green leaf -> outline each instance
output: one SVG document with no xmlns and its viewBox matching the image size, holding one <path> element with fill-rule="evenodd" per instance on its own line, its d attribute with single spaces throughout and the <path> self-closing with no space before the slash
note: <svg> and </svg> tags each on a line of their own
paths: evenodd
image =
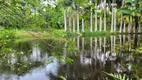
<svg viewBox="0 0 142 80">
<path fill-rule="evenodd" d="M 123 8 L 119 10 L 119 12 L 125 14 L 129 14 L 130 15 L 133 11 L 129 9 Z"/>
<path fill-rule="evenodd" d="M 61 80 L 66 80 L 66 78 L 62 76 L 59 76 L 59 78 L 63 79 Z"/>
</svg>

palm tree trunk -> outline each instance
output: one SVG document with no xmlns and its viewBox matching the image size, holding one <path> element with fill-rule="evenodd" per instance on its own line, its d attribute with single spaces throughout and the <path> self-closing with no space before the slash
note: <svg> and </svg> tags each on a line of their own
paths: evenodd
<svg viewBox="0 0 142 80">
<path fill-rule="evenodd" d="M 82 17 L 82 32 L 84 32 L 84 19 Z M 82 10 L 82 14 L 84 14 L 84 10 Z"/>
<path fill-rule="evenodd" d="M 71 33 L 71 17 L 69 17 L 69 29 Z"/>
<path fill-rule="evenodd" d="M 102 30 L 102 17 L 100 17 L 100 33 Z"/>
<path fill-rule="evenodd" d="M 141 30 L 141 23 L 139 21 L 139 26 L 138 30 L 139 29 L 138 31 L 140 34 Z"/>
<path fill-rule="evenodd" d="M 121 19 L 120 28 L 119 32 L 122 33 L 122 29 L 123 21 L 123 14 L 121 12 Z M 122 0 L 122 7 L 121 5 L 122 8 L 125 7 L 125 0 Z"/>
<path fill-rule="evenodd" d="M 77 33 L 81 32 L 79 30 L 79 12 L 77 8 Z"/>
<path fill-rule="evenodd" d="M 141 31 L 141 21 L 140 23 L 141 17 L 139 17 L 138 24 L 139 24 L 138 27 L 138 33 L 142 32 Z"/>
<path fill-rule="evenodd" d="M 131 24 L 130 20 L 130 16 L 129 14 L 129 18 L 128 27 L 128 33 L 132 32 L 131 31 Z"/>
<path fill-rule="evenodd" d="M 90 10 L 91 11 L 90 18 L 90 32 L 92 32 L 92 6 Z"/>
<path fill-rule="evenodd" d="M 73 18 L 73 31 L 75 34 L 75 18 Z"/>
<path fill-rule="evenodd" d="M 82 17 L 82 32 L 84 32 L 84 19 Z"/>
<path fill-rule="evenodd" d="M 121 18 L 120 27 L 119 33 L 122 33 L 122 29 L 123 19 L 123 14 L 121 14 Z"/>
<path fill-rule="evenodd" d="M 116 23 L 117 25 L 116 20 L 116 8 L 114 8 L 114 33 L 116 30 Z"/>
<path fill-rule="evenodd" d="M 97 12 L 95 12 L 95 30 L 96 32 L 98 30 L 97 26 L 98 28 L 97 23 Z"/>
<path fill-rule="evenodd" d="M 104 10 L 104 31 L 106 31 L 106 0 L 104 0 L 104 7 L 105 5 Z"/>
<path fill-rule="evenodd" d="M 66 13 L 66 9 L 64 9 L 64 30 L 67 31 L 67 18 Z"/>
<path fill-rule="evenodd" d="M 114 19 L 113 13 L 114 14 L 112 9 L 112 16 L 111 27 L 111 34 L 113 31 L 113 27 L 114 23 L 113 25 L 114 21 L 113 23 Z"/>
<path fill-rule="evenodd" d="M 123 33 L 126 33 L 126 19 L 124 19 L 124 24 Z"/>
</svg>

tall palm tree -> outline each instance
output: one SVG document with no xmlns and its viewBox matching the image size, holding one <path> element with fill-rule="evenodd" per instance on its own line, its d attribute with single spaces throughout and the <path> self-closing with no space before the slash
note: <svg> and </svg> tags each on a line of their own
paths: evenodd
<svg viewBox="0 0 142 80">
<path fill-rule="evenodd" d="M 116 25 L 117 27 L 116 19 L 116 15 L 117 7 L 116 9 L 117 3 L 116 5 L 116 0 L 113 0 L 114 6 L 114 33 L 116 30 Z"/>
<path fill-rule="evenodd" d="M 77 33 L 79 33 L 80 32 L 79 27 L 79 9 L 77 9 Z"/>
<path fill-rule="evenodd" d="M 92 15 L 93 11 L 92 13 L 92 8 L 91 6 L 90 13 L 90 32 L 92 32 Z M 92 1 L 90 0 L 90 4 L 92 4 Z"/>
<path fill-rule="evenodd" d="M 82 17 L 82 32 L 84 32 L 84 19 Z M 82 16 L 84 13 L 84 9 L 82 9 Z"/>
<path fill-rule="evenodd" d="M 121 34 L 122 30 L 123 18 L 123 14 L 121 12 L 121 16 L 120 29 L 119 31 Z M 125 0 L 122 0 L 122 4 L 121 8 L 123 8 L 125 5 Z"/>
<path fill-rule="evenodd" d="M 73 0 L 74 3 L 72 4 L 75 6 L 76 10 L 77 14 L 76 12 L 77 16 L 77 32 L 79 33 L 80 32 L 79 23 L 80 13 L 80 9 L 82 6 L 82 10 L 84 10 L 83 5 L 89 0 Z M 84 19 L 82 17 L 82 30 L 84 33 Z M 81 11 L 83 12 L 85 11 Z"/>
<path fill-rule="evenodd" d="M 116 0 L 113 0 L 112 3 L 112 15 L 111 28 L 111 32 L 115 32 L 116 30 L 116 9 L 117 11 L 116 7 L 117 3 L 116 5 Z"/>
<path fill-rule="evenodd" d="M 97 13 L 97 9 L 96 11 L 97 7 L 97 1 L 99 0 L 95 0 L 95 31 L 99 30 L 98 29 L 97 27 L 98 27 L 97 23 L 98 23 L 97 19 L 98 21 L 97 16 L 98 18 Z"/>
<path fill-rule="evenodd" d="M 104 0 L 104 31 L 106 31 L 106 0 Z"/>
<path fill-rule="evenodd" d="M 66 14 L 67 16 L 66 12 L 66 8 L 64 8 L 64 30 L 67 31 L 67 17 Z"/>
</svg>

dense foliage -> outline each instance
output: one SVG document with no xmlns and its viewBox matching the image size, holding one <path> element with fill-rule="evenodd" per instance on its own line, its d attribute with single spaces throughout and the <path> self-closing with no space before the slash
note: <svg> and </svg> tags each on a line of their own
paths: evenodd
<svg viewBox="0 0 142 80">
<path fill-rule="evenodd" d="M 61 9 L 57 7 L 52 7 L 52 5 L 47 4 L 46 6 L 42 1 L 36 0 L 32 1 L 34 0 L 0 0 L 0 26 L 2 26 L 6 28 L 27 28 L 44 27 L 62 27 L 63 24 L 62 9 Z"/>
<path fill-rule="evenodd" d="M 109 21 L 111 22 L 110 18 L 111 18 L 110 14 L 109 13 L 113 11 L 111 9 L 113 8 L 112 3 L 116 3 L 117 5 L 117 7 L 116 7 L 118 10 L 117 14 L 121 13 L 125 15 L 130 15 L 134 17 L 135 19 L 138 18 L 139 20 L 142 13 L 142 1 L 140 0 L 90 0 L 59 0 L 55 1 L 45 0 L 0 0 L 0 26 L 2 26 L 6 28 L 47 28 L 63 28 L 64 26 L 64 25 L 68 25 L 69 27 L 73 26 L 71 21 L 72 19 L 76 19 L 76 16 L 78 16 L 77 20 L 77 24 L 78 28 L 80 26 L 81 28 L 81 19 L 84 19 L 87 24 L 85 24 L 85 26 L 89 26 L 89 25 L 88 25 L 91 19 L 88 17 L 92 14 L 89 13 L 92 12 L 93 13 L 92 18 L 95 18 L 95 10 L 97 10 L 102 9 L 101 13 L 98 14 L 98 17 L 105 17 L 103 14 L 105 10 L 107 15 L 107 22 Z M 64 18 L 63 13 L 65 9 L 67 11 L 66 16 L 68 18 Z M 64 19 L 67 19 L 66 22 L 67 20 L 66 24 L 64 24 Z M 91 26 L 94 23 L 90 23 L 90 25 Z M 110 26 L 110 24 L 109 24 L 106 26 Z M 106 8 L 108 8 L 107 11 L 106 10 Z M 120 21 L 119 19 L 118 21 Z"/>
</svg>

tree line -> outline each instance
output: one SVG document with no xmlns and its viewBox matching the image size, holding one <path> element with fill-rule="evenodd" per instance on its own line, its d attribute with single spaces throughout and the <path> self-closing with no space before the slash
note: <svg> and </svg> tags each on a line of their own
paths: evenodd
<svg viewBox="0 0 142 80">
<path fill-rule="evenodd" d="M 57 28 L 59 29 L 64 28 L 65 31 L 72 32 L 76 32 L 78 33 L 88 31 L 92 32 L 101 31 L 106 31 L 115 32 L 117 31 L 121 33 L 131 33 L 140 32 L 141 28 L 140 29 L 142 10 L 142 1 L 140 0 L 57 0 L 53 1 L 53 4 L 49 4 L 51 0 L 0 0 L 0 26 L 6 28 Z"/>
</svg>

